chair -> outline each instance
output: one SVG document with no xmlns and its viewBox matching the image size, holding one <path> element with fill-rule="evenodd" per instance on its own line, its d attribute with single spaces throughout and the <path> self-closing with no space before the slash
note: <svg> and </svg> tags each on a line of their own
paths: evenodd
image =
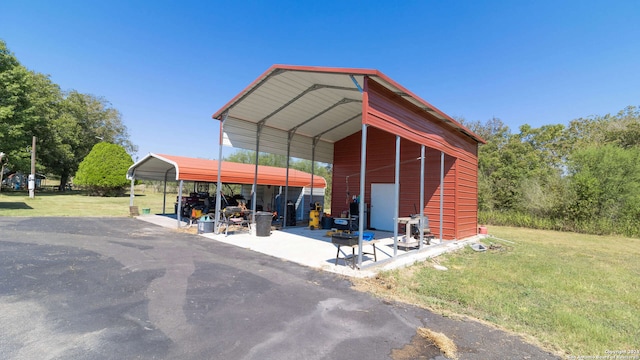
<svg viewBox="0 0 640 360">
<path fill-rule="evenodd" d="M 241 227 L 246 225 L 248 230 L 250 229 L 250 222 L 244 217 L 244 213 L 241 207 L 234 206 L 230 206 L 225 208 L 221 213 L 221 217 L 218 228 L 218 233 L 221 226 L 225 226 L 225 236 L 228 236 L 228 231 L 231 226 L 237 226 Z"/>
</svg>

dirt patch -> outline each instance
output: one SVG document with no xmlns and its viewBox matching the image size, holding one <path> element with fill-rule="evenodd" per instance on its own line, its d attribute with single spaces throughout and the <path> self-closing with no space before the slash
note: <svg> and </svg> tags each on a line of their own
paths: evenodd
<svg viewBox="0 0 640 360">
<path fill-rule="evenodd" d="M 441 351 L 438 348 L 432 341 L 423 337 L 418 334 L 413 337 L 411 342 L 400 349 L 392 349 L 390 356 L 393 360 L 411 360 L 432 359 L 437 356 L 442 355 Z"/>
<path fill-rule="evenodd" d="M 424 305 L 416 303 L 410 296 L 404 295 L 401 291 L 403 287 L 399 285 L 398 280 L 392 275 L 379 274 L 371 278 L 352 278 L 351 280 L 354 289 L 358 291 L 373 294 L 382 299 L 389 302 L 400 302 L 421 307 Z"/>
<path fill-rule="evenodd" d="M 178 232 L 191 234 L 195 234 L 194 235 L 198 233 L 198 229 L 197 226 L 190 226 L 188 227 L 183 227 L 176 229 L 174 229 Z"/>
<path fill-rule="evenodd" d="M 442 355 L 450 359 L 457 359 L 457 348 L 453 341 L 443 334 L 431 330 L 426 328 L 418 328 L 416 333 L 411 342 L 400 349 L 392 349 L 390 357 L 394 360 L 432 359 L 437 356 Z"/>
<path fill-rule="evenodd" d="M 432 341 L 435 346 L 447 357 L 451 359 L 457 359 L 457 348 L 454 342 L 442 333 L 436 332 L 426 328 L 417 328 L 417 334 L 426 339 Z"/>
</svg>

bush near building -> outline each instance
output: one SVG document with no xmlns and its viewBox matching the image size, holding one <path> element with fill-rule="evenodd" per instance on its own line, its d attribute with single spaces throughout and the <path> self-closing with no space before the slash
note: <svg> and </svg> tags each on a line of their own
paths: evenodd
<svg viewBox="0 0 640 360">
<path fill-rule="evenodd" d="M 95 145 L 90 152 L 81 163 L 74 179 L 74 183 L 88 190 L 88 194 L 94 196 L 123 196 L 129 182 L 126 178 L 126 174 L 129 167 L 134 164 L 131 157 L 122 146 L 106 142 L 102 142 Z"/>
</svg>

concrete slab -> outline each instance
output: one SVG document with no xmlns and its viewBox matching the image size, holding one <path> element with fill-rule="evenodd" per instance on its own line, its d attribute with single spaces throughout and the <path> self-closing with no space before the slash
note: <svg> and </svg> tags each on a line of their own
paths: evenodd
<svg viewBox="0 0 640 360">
<path fill-rule="evenodd" d="M 437 240 L 431 241 L 432 245 L 425 245 L 422 250 L 398 248 L 395 258 L 393 248 L 394 240 L 392 232 L 374 231 L 374 239 L 379 240 L 376 245 L 377 263 L 372 255 L 363 255 L 362 269 L 352 268 L 341 259 L 336 263 L 337 247 L 333 244 L 327 230 L 311 230 L 307 227 L 288 227 L 282 230 L 272 230 L 270 236 L 256 236 L 245 228 L 230 230 L 228 235 L 210 233 L 198 234 L 204 239 L 221 242 L 248 249 L 316 269 L 352 277 L 368 277 L 375 276 L 380 270 L 389 270 L 408 266 L 442 254 L 448 252 L 458 250 L 468 244 L 476 242 L 481 239 L 482 235 L 456 241 L 445 241 L 441 243 Z M 164 227 L 177 228 L 177 221 L 175 217 L 160 215 L 141 215 L 137 219 L 156 224 Z M 349 247 L 341 247 L 340 259 L 352 253 Z M 363 246 L 365 252 L 372 252 L 372 245 Z M 182 222 L 183 227 L 189 226 L 187 222 Z"/>
</svg>

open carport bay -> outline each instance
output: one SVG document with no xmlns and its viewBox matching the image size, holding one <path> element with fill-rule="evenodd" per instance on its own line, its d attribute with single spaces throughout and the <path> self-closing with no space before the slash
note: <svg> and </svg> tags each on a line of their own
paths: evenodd
<svg viewBox="0 0 640 360">
<path fill-rule="evenodd" d="M 523 342 L 518 338 L 470 321 L 455 321 L 412 306 L 384 302 L 369 295 L 351 290 L 349 281 L 339 275 L 321 272 L 237 247 L 129 218 L 5 218 L 0 218 L 0 278 L 0 302 L 1 306 L 0 355 L 3 359 L 114 359 L 130 358 L 153 359 L 379 359 L 400 358 L 397 351 L 411 346 L 418 327 L 426 327 L 446 334 L 458 344 L 461 359 L 521 358 L 553 358 L 549 354 Z M 422 351 L 427 359 L 440 353 L 427 346 Z"/>
</svg>

